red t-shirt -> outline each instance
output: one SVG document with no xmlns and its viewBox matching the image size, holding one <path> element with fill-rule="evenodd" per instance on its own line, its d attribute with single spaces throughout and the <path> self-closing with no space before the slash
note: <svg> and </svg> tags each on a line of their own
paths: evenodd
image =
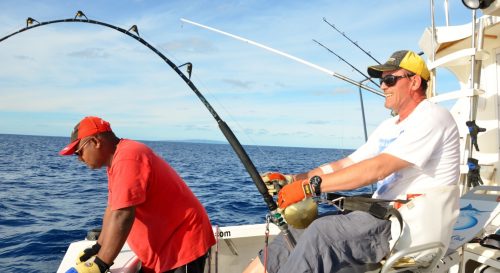
<svg viewBox="0 0 500 273">
<path fill-rule="evenodd" d="M 111 210 L 135 206 L 135 220 L 127 240 L 128 244 L 141 261 L 144 272 L 163 272 L 186 264 L 205 254 L 215 241 L 210 222 L 205 209 L 182 179 L 171 166 L 144 144 L 135 141 L 123 139 L 117 146 L 111 165 L 108 169 L 108 204 Z"/>
</svg>

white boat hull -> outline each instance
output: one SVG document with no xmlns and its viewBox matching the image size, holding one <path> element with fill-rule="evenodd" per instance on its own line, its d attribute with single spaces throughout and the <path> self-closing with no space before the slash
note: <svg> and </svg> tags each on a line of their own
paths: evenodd
<svg viewBox="0 0 500 273">
<path fill-rule="evenodd" d="M 265 240 L 266 224 L 255 224 L 251 225 L 231 226 L 218 228 L 214 226 L 213 229 L 217 239 L 217 243 L 212 247 L 209 261 L 206 265 L 210 264 L 210 272 L 227 273 L 242 272 L 247 265 L 256 257 L 259 250 L 264 248 Z M 141 264 L 135 254 L 130 250 L 129 246 L 125 244 L 110 270 L 113 273 L 131 273 L 136 272 Z M 56 273 L 63 273 L 75 265 L 76 259 L 82 250 L 93 245 L 96 241 L 86 240 L 71 243 Z M 269 224 L 269 242 L 280 232 L 278 227 L 273 224 Z"/>
</svg>

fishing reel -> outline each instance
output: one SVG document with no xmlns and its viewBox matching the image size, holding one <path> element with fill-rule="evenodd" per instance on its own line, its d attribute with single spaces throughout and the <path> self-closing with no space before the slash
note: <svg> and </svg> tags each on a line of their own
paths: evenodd
<svg viewBox="0 0 500 273">
<path fill-rule="evenodd" d="M 312 197 L 308 197 L 301 201 L 293 204 L 287 207 L 279 213 L 285 218 L 286 223 L 298 229 L 303 229 L 307 227 L 313 221 L 317 218 L 318 214 L 318 208 L 316 200 Z M 273 196 L 277 195 L 278 193 L 284 186 L 293 182 L 293 177 L 290 175 L 286 175 L 276 172 L 267 172 L 261 175 L 261 176 L 267 188 L 269 193 Z M 279 218 L 275 221 L 279 226 L 279 222 L 283 220 Z"/>
<path fill-rule="evenodd" d="M 293 204 L 285 208 L 282 213 L 284 218 L 288 224 L 298 229 L 305 229 L 317 218 L 318 214 L 318 206 L 316 200 L 312 197 L 308 197 L 301 201 Z"/>
<path fill-rule="evenodd" d="M 284 225 L 289 225 L 297 229 L 305 229 L 317 218 L 318 214 L 318 208 L 316 200 L 310 197 L 298 202 L 293 204 L 284 209 L 278 209 L 270 214 L 268 216 L 274 224 L 280 227 Z"/>
</svg>

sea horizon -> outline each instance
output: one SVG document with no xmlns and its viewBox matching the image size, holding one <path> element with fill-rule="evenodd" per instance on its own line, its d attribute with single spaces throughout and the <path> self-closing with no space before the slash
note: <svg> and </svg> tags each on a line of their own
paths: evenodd
<svg viewBox="0 0 500 273">
<path fill-rule="evenodd" d="M 199 139 L 179 139 L 171 140 L 167 139 L 159 140 L 155 140 L 139 139 L 124 137 L 124 138 L 138 141 L 143 142 L 163 142 L 186 143 L 210 144 L 230 145 L 228 141 L 226 140 Z M 350 150 L 354 151 L 356 149 L 348 148 L 342 148 L 320 147 L 294 146 L 273 145 L 255 144 L 248 144 L 240 143 L 244 146 L 272 147 L 291 148 L 295 148 L 318 149 L 333 149 L 346 150 Z M 67 136 L 41 135 L 31 134 L 13 133 L 0 133 L 0 135 L 24 136 L 43 137 L 65 138 L 69 139 L 71 137 Z"/>
</svg>

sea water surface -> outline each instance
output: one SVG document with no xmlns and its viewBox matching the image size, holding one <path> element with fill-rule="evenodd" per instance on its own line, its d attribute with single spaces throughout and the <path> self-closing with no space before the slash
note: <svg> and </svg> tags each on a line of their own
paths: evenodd
<svg viewBox="0 0 500 273">
<path fill-rule="evenodd" d="M 84 239 L 89 230 L 100 227 L 107 198 L 107 181 L 105 169 L 90 170 L 74 156 L 60 157 L 57 152 L 68 143 L 69 138 L 0 134 L 0 272 L 55 272 L 65 253 L 66 249 L 71 242 Z M 207 144 L 159 141 L 143 141 L 174 167 L 206 208 L 213 225 L 220 226 L 263 223 L 268 209 L 244 167 L 228 144 Z M 323 163 L 344 157 L 353 151 L 336 149 L 300 148 L 259 146 L 244 146 L 259 172 L 278 171 L 285 173 L 297 173 L 306 171 Z"/>
</svg>

